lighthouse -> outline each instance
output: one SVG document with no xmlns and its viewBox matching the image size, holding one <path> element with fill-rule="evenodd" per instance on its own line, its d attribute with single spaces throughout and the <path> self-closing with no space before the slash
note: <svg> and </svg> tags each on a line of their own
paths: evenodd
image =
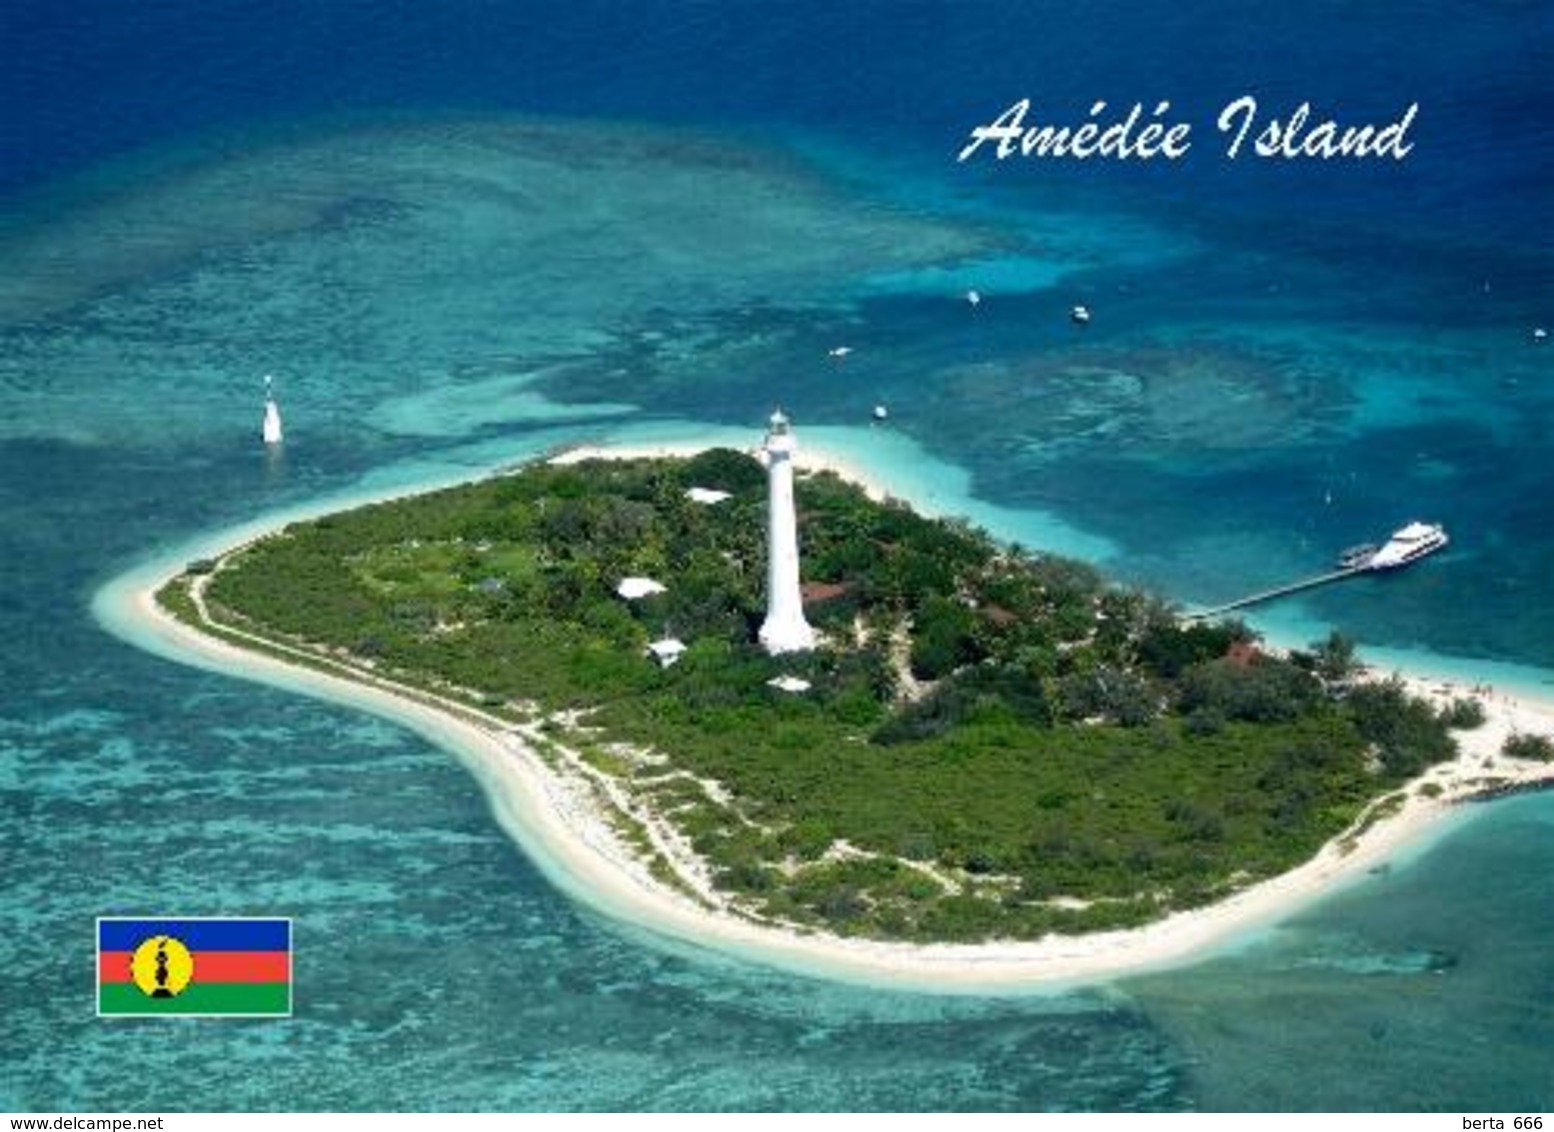
<svg viewBox="0 0 1554 1132">
<path fill-rule="evenodd" d="M 769 479 L 767 616 L 759 632 L 759 640 L 769 653 L 776 654 L 809 650 L 815 647 L 815 633 L 804 617 L 799 582 L 799 564 L 793 484 L 792 461 L 796 446 L 788 418 L 778 408 L 771 417 L 763 451 Z"/>
<path fill-rule="evenodd" d="M 265 375 L 265 406 L 262 427 L 262 438 L 266 445 L 278 445 L 282 443 L 283 433 L 279 410 L 274 396 L 271 376 Z"/>
</svg>

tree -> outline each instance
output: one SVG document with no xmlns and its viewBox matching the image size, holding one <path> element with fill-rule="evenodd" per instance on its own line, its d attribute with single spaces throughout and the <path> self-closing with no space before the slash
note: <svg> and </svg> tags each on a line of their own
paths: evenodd
<svg viewBox="0 0 1554 1132">
<path fill-rule="evenodd" d="M 1502 747 L 1502 753 L 1507 757 L 1545 762 L 1554 761 L 1554 741 L 1543 735 L 1527 733 L 1515 733 L 1506 738 Z"/>
<path fill-rule="evenodd" d="M 1264 723 L 1293 720 L 1311 709 L 1321 698 L 1321 689 L 1311 675 L 1284 661 L 1264 655 L 1247 664 L 1240 664 L 1228 659 L 1219 659 L 1194 665 L 1185 671 L 1180 682 L 1179 709 L 1188 716 L 1205 708 L 1225 719 Z"/>
<path fill-rule="evenodd" d="M 1312 642 L 1311 653 L 1315 663 L 1315 673 L 1328 685 L 1340 684 L 1350 679 L 1359 668 L 1354 641 L 1334 629 L 1324 641 Z"/>
<path fill-rule="evenodd" d="M 976 620 L 971 611 L 954 599 L 936 596 L 926 601 L 913 626 L 913 643 L 910 656 L 912 671 L 921 679 L 933 680 L 945 676 L 959 667 L 980 659 L 980 649 L 976 640 Z"/>
<path fill-rule="evenodd" d="M 1470 730 L 1482 726 L 1487 720 L 1486 712 L 1481 701 L 1475 698 L 1464 697 L 1455 699 L 1440 711 L 1440 718 L 1447 727 L 1459 730 Z"/>
<path fill-rule="evenodd" d="M 765 488 L 766 472 L 759 462 L 748 455 L 729 448 L 713 448 L 691 457 L 680 467 L 678 479 L 687 488 L 697 486 L 739 494 L 760 492 Z"/>
<path fill-rule="evenodd" d="M 1361 735 L 1378 747 L 1385 771 L 1394 778 L 1406 778 L 1455 755 L 1457 747 L 1445 724 L 1425 701 L 1410 696 L 1400 680 L 1393 679 L 1383 683 L 1364 683 L 1352 690 L 1344 702 Z"/>
</svg>

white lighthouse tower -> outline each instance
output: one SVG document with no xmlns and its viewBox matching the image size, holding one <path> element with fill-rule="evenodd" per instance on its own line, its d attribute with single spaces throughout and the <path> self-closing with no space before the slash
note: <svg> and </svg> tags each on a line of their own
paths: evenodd
<svg viewBox="0 0 1554 1132">
<path fill-rule="evenodd" d="M 771 417 L 763 451 L 769 479 L 767 616 L 759 632 L 759 640 L 769 653 L 776 654 L 809 650 L 815 648 L 815 633 L 804 617 L 799 581 L 799 564 L 793 484 L 792 460 L 796 445 L 788 419 L 778 408 Z"/>
<path fill-rule="evenodd" d="M 283 432 L 280 414 L 274 395 L 271 376 L 265 375 L 265 406 L 262 427 L 262 438 L 266 445 L 280 445 L 283 440 Z"/>
</svg>

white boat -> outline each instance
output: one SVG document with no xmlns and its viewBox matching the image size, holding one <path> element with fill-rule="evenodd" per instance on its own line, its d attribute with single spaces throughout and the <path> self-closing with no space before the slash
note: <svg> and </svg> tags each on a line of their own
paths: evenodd
<svg viewBox="0 0 1554 1132">
<path fill-rule="evenodd" d="M 1441 525 L 1413 521 L 1393 533 L 1390 538 L 1365 564 L 1367 570 L 1384 570 L 1406 566 L 1448 545 L 1449 538 Z"/>
<path fill-rule="evenodd" d="M 1336 564 L 1339 569 L 1353 570 L 1367 567 L 1380 549 L 1379 545 L 1372 543 L 1367 543 L 1348 548 L 1339 555 Z"/>
</svg>

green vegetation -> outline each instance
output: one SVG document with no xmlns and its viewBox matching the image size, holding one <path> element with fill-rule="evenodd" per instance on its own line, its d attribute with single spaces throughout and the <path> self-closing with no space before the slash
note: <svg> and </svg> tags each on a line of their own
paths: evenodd
<svg viewBox="0 0 1554 1132">
<path fill-rule="evenodd" d="M 1241 623 L 1184 625 L 1150 596 L 1109 586 L 1090 566 L 1050 556 L 1019 554 L 960 522 L 926 520 L 901 505 L 875 503 L 830 474 L 797 484 L 809 617 L 827 640 L 815 653 L 772 659 L 753 644 L 764 606 L 765 473 L 749 457 L 721 449 L 684 461 L 615 461 L 547 467 L 303 523 L 248 547 L 200 582 L 211 614 L 223 625 L 476 704 L 534 706 L 554 719 L 546 734 L 682 833 L 709 864 L 718 886 L 750 914 L 844 933 L 924 940 L 1027 936 L 1132 926 L 1291 868 L 1353 824 L 1370 804 L 1454 750 L 1445 720 L 1395 685 L 1351 684 L 1353 647 L 1335 637 L 1294 661 L 1265 654 Z M 646 642 L 669 633 L 690 644 L 681 662 L 664 670 L 644 658 Z M 668 592 L 627 603 L 613 591 L 629 575 L 656 577 Z M 673 871 L 630 818 L 619 823 L 658 873 Z M 688 486 L 720 488 L 733 497 L 710 507 L 686 499 Z M 779 674 L 810 680 L 811 692 L 789 696 L 767 685 Z M 182 585 L 163 602 L 186 620 L 197 616 Z M 581 725 L 555 714 L 586 708 Z"/>
<path fill-rule="evenodd" d="M 1554 741 L 1543 735 L 1527 733 L 1514 733 L 1506 738 L 1502 746 L 1502 753 L 1508 757 L 1543 762 L 1554 762 Z"/>
<path fill-rule="evenodd" d="M 1316 673 L 1324 681 L 1331 684 L 1341 683 L 1352 678 L 1358 670 L 1355 646 L 1353 641 L 1334 630 L 1326 639 L 1312 645 L 1311 650 Z"/>
<path fill-rule="evenodd" d="M 1441 711 L 1441 718 L 1447 727 L 1456 730 L 1471 730 L 1482 726 L 1487 720 L 1486 712 L 1481 701 L 1475 698 L 1464 697 L 1455 699 Z"/>
<path fill-rule="evenodd" d="M 175 579 L 159 589 L 156 595 L 157 602 L 179 619 L 192 624 L 198 624 L 197 610 L 182 579 Z"/>
<path fill-rule="evenodd" d="M 1395 678 L 1388 681 L 1361 685 L 1348 692 L 1345 704 L 1357 730 L 1372 746 L 1384 770 L 1395 779 L 1411 778 L 1432 765 L 1450 758 L 1456 753 L 1456 746 L 1443 722 L 1425 701 L 1410 696 L 1402 682 Z"/>
</svg>

